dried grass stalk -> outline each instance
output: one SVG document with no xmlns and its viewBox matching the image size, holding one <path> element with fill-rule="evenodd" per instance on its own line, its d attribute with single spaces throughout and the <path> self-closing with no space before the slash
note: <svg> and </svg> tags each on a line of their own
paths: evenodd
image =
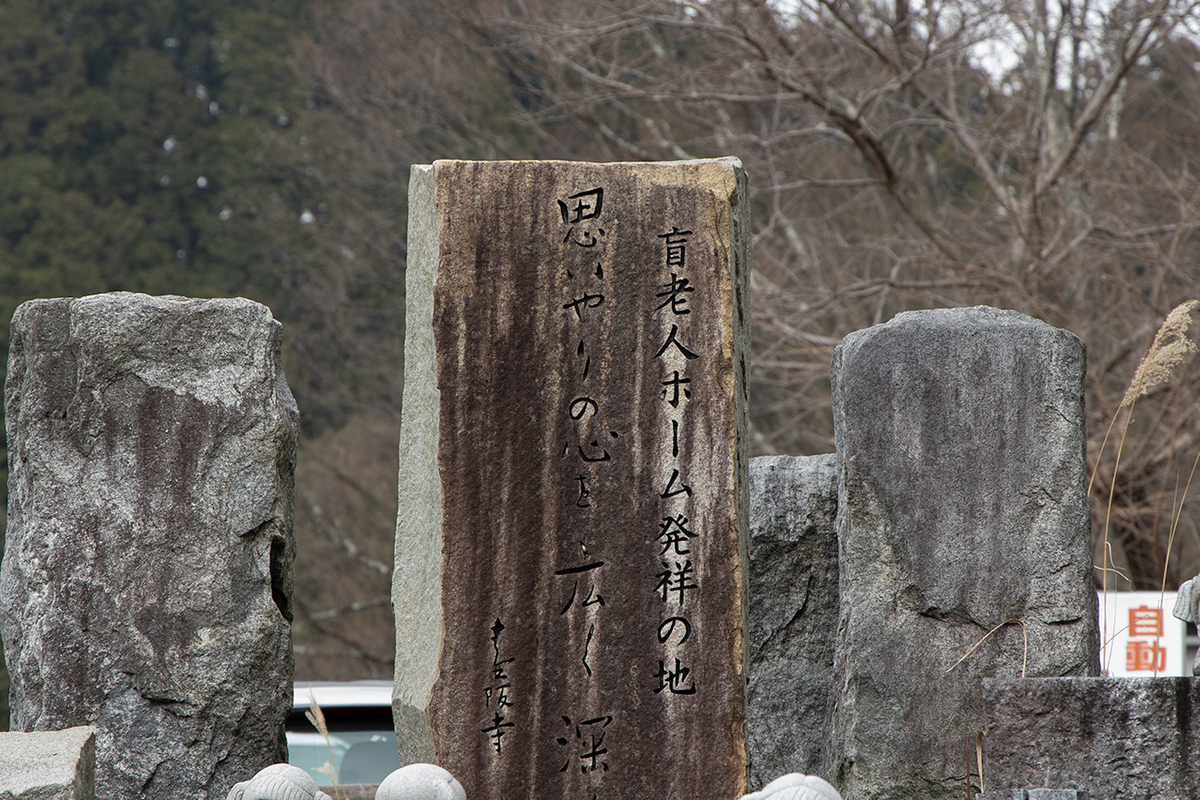
<svg viewBox="0 0 1200 800">
<path fill-rule="evenodd" d="M 1123 447 L 1133 415 L 1133 408 L 1137 399 L 1148 394 L 1169 382 L 1181 368 L 1189 362 L 1198 349 L 1188 332 L 1194 321 L 1193 315 L 1200 309 L 1200 300 L 1193 299 L 1180 304 L 1171 311 L 1160 327 L 1150 348 L 1139 364 L 1103 439 L 1097 460 L 1088 484 L 1089 497 L 1109 437 L 1122 410 L 1127 409 L 1109 487 L 1104 524 L 1104 562 L 1102 574 L 1102 607 L 1107 609 L 1108 575 L 1110 567 L 1110 550 L 1109 533 L 1113 500 Z M 1107 612 L 1102 617 L 1101 631 L 1102 651 L 1107 642 Z M 1106 661 L 1103 669 L 1107 675 L 1108 665 Z M 1171 541 L 1168 541 L 1168 559 Z"/>
<path fill-rule="evenodd" d="M 983 763 L 983 746 L 984 732 L 980 731 L 977 735 L 976 742 L 976 753 L 978 774 L 980 789 L 980 793 L 986 793 L 986 788 L 984 780 Z"/>
<path fill-rule="evenodd" d="M 310 693 L 310 702 L 311 710 L 306 711 L 305 716 L 308 720 L 317 730 L 322 736 L 328 738 L 329 734 L 326 722 L 322 710 L 316 701 L 314 696 Z"/>
<path fill-rule="evenodd" d="M 1117 410 L 1132 404 L 1136 398 L 1146 395 L 1167 383 L 1199 350 L 1187 332 L 1194 321 L 1193 315 L 1200 309 L 1200 300 L 1189 300 L 1175 307 L 1160 326 L 1150 349 L 1139 364 L 1134 376 Z"/>
<path fill-rule="evenodd" d="M 336 760 L 333 750 L 328 728 L 323 712 L 310 690 L 310 710 L 305 712 L 305 716 L 325 740 L 332 759 Z M 316 770 L 331 778 L 334 797 L 340 800 L 347 800 L 341 788 L 340 772 L 331 760 Z"/>
</svg>

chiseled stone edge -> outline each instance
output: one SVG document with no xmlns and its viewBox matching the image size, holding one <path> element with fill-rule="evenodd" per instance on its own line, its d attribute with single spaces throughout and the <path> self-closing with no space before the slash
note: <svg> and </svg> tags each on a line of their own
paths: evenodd
<svg viewBox="0 0 1200 800">
<path fill-rule="evenodd" d="M 730 299 L 724 306 L 730 331 L 731 363 L 733 373 L 734 441 L 734 496 L 732 506 L 737 527 L 738 547 L 737 579 L 740 589 L 732 614 L 738 618 L 734 629 L 740 633 L 735 649 L 740 662 L 736 666 L 742 696 L 740 730 L 734 733 L 735 745 L 742 769 L 738 791 L 747 792 L 750 767 L 748 740 L 749 721 L 750 635 L 750 552 L 751 542 L 750 519 L 751 514 L 749 460 L 749 361 L 751 354 L 751 330 L 749 296 L 749 284 L 752 267 L 750 204 L 747 174 L 740 159 L 733 157 L 696 160 L 708 169 L 727 171 L 732 179 L 727 195 L 730 206 L 729 229 L 718 233 L 728 236 Z"/>
<path fill-rule="evenodd" d="M 432 165 L 413 165 L 410 174 L 406 286 L 405 377 L 402 398 L 402 420 L 399 448 L 398 513 L 395 544 L 392 601 L 396 627 L 396 651 L 393 696 L 393 716 L 401 761 L 405 764 L 436 761 L 428 709 L 438 670 L 444 633 L 441 591 L 443 501 L 438 461 L 440 392 L 438 388 L 433 324 L 433 295 L 439 260 L 435 173 Z"/>
<path fill-rule="evenodd" d="M 96 728 L 89 726 L 79 726 L 56 731 L 16 732 L 0 732 L 0 797 L 31 798 L 57 798 L 63 800 L 93 800 L 95 792 Z"/>
</svg>

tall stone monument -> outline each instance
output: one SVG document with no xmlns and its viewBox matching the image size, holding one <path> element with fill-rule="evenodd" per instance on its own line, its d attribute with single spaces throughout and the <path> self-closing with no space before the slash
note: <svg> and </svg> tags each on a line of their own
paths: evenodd
<svg viewBox="0 0 1200 800">
<path fill-rule="evenodd" d="M 743 171 L 734 159 L 650 164 L 443 161 L 413 168 L 410 195 L 406 362 L 394 593 L 397 633 L 395 716 L 403 759 L 435 761 L 460 778 L 471 800 L 737 797 L 745 789 L 745 547 L 748 515 L 745 443 L 748 238 Z"/>
<path fill-rule="evenodd" d="M 966 796 L 977 736 L 986 726 L 980 679 L 1095 675 L 1099 668 L 1097 603 L 1092 574 L 1086 478 L 1083 400 L 1084 348 L 1077 336 L 1014 312 L 981 307 L 904 313 L 885 324 L 850 334 L 835 352 L 832 373 L 834 419 L 840 469 L 837 520 L 839 546 L 841 619 L 835 659 L 835 712 L 825 774 L 834 776 L 845 800 L 956 799 Z"/>
<path fill-rule="evenodd" d="M 291 705 L 292 487 L 298 413 L 279 366 L 280 327 L 266 307 L 247 300 L 197 300 L 122 293 L 25 303 L 14 314 L 5 397 L 10 469 L 7 542 L 0 578 L 0 625 L 12 681 L 12 729 L 41 732 L 88 724 L 96 729 L 96 797 L 102 800 L 224 798 L 234 783 L 287 756 L 282 725 Z"/>
</svg>

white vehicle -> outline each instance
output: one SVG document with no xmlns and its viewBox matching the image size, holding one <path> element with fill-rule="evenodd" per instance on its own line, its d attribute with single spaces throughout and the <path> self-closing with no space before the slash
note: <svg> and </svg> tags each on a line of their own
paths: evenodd
<svg viewBox="0 0 1200 800">
<path fill-rule="evenodd" d="M 336 774 L 339 784 L 378 784 L 393 771 L 401 767 L 391 712 L 392 683 L 388 681 L 356 681 L 352 682 L 298 682 L 293 685 L 293 709 L 286 723 L 289 763 L 304 769 L 322 786 L 332 786 L 334 781 L 324 768 Z M 304 715 L 310 709 L 313 698 L 324 715 L 328 737 L 319 733 Z"/>
</svg>

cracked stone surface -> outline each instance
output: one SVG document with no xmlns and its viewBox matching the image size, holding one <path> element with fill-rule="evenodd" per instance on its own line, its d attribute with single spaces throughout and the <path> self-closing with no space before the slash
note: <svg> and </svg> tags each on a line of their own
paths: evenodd
<svg viewBox="0 0 1200 800">
<path fill-rule="evenodd" d="M 1086 479 L 1083 391 L 1084 345 L 1076 336 L 1015 312 L 979 307 L 902 313 L 887 323 L 850 334 L 835 352 L 832 371 L 833 408 L 839 467 L 838 520 L 841 609 L 835 665 L 836 706 L 825 774 L 833 776 L 845 799 L 962 798 L 978 732 L 985 728 L 980 679 L 1096 675 L 1099 669 L 1097 603 L 1092 576 Z"/>
<path fill-rule="evenodd" d="M 246 300 L 197 300 L 122 293 L 25 303 L 14 314 L 5 399 L 10 461 L 8 530 L 0 581 L 0 627 L 12 680 L 12 729 L 37 732 L 90 724 L 96 728 L 97 799 L 224 798 L 234 783 L 287 756 L 282 725 L 291 704 L 292 495 L 298 413 L 279 366 L 281 328 L 265 306 Z"/>
<path fill-rule="evenodd" d="M 828 733 L 827 717 L 831 699 L 834 650 L 839 611 L 837 547 L 835 524 L 837 496 L 834 454 L 803 457 L 773 456 L 750 459 L 750 592 L 748 716 L 749 787 L 756 789 L 787 773 L 818 773 Z"/>
</svg>

